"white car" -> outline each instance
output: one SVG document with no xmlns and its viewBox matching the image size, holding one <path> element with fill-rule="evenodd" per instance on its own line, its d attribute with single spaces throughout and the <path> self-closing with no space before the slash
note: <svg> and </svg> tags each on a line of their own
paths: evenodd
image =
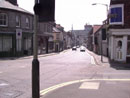
<svg viewBox="0 0 130 98">
<path fill-rule="evenodd" d="M 75 46 L 71 48 L 73 49 L 71 50 L 77 50 L 76 46 Z"/>
<path fill-rule="evenodd" d="M 80 49 L 81 52 L 85 52 L 85 47 L 83 46 L 81 46 Z"/>
</svg>

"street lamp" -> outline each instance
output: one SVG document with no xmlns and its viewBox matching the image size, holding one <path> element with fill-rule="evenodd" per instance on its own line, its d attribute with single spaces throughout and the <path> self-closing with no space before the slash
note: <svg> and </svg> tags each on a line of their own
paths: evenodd
<svg viewBox="0 0 130 98">
<path fill-rule="evenodd" d="M 105 15 L 108 15 L 108 4 L 98 3 L 94 3 L 91 5 L 102 5 L 106 6 L 106 12 L 107 14 Z"/>
<path fill-rule="evenodd" d="M 106 4 L 98 3 L 94 3 L 91 5 L 99 5 L 97 4 L 101 5 L 106 6 L 106 22 L 108 18 L 108 5 Z M 103 41 L 102 36 L 102 31 L 101 34 L 101 60 L 103 63 L 103 54 L 102 43 L 102 39 Z M 107 33 L 107 27 L 105 23 L 105 28 Z"/>
</svg>

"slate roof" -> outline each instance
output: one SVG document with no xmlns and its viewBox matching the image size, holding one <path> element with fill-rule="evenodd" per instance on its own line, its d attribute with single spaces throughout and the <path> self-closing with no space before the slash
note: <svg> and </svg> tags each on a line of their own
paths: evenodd
<svg viewBox="0 0 130 98">
<path fill-rule="evenodd" d="M 24 9 L 14 5 L 9 2 L 4 0 L 0 0 L 0 8 L 13 10 L 18 11 L 25 13 L 27 13 L 33 15 L 33 13 L 29 12 L 30 11 L 24 10 Z"/>
</svg>

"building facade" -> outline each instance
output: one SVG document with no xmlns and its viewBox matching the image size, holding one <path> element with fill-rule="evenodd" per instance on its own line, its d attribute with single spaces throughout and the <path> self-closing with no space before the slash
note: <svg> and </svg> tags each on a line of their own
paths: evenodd
<svg viewBox="0 0 130 98">
<path fill-rule="evenodd" d="M 54 47 L 52 46 L 54 46 L 53 37 L 53 29 L 54 23 L 49 22 L 43 23 L 45 22 L 41 23 L 38 23 L 38 53 L 40 54 L 44 53 L 48 53 L 53 52 Z"/>
<path fill-rule="evenodd" d="M 13 56 L 17 56 L 28 55 L 32 54 L 33 48 L 32 41 L 33 43 L 33 14 L 17 6 L 17 0 L 1 0 L 0 3 L 0 57 Z"/>
<path fill-rule="evenodd" d="M 92 31 L 92 26 L 90 25 L 85 25 L 85 26 L 84 30 L 73 30 L 71 31 L 73 36 L 72 37 L 73 42 L 73 46 L 79 46 L 84 45 L 85 47 L 89 47 L 89 40 L 90 42 L 89 38 L 90 36 L 89 35 Z"/>
<path fill-rule="evenodd" d="M 119 62 L 130 63 L 130 1 L 128 0 L 111 0 L 110 7 L 110 15 L 112 16 L 114 16 L 109 19 L 109 28 L 108 32 L 109 44 L 109 54 L 110 60 Z"/>
<path fill-rule="evenodd" d="M 106 31 L 105 32 L 102 31 L 107 29 L 103 29 L 105 28 L 105 25 L 94 25 L 93 28 L 93 51 L 98 54 L 106 56 L 108 56 L 108 44 L 106 36 Z M 104 37 L 103 34 L 104 33 L 105 33 L 104 36 L 105 34 L 105 38 L 102 37 Z"/>
<path fill-rule="evenodd" d="M 64 31 L 64 28 L 58 24 L 57 23 L 55 27 L 53 27 L 53 29 L 54 43 L 54 50 L 55 52 L 59 52 L 64 50 L 64 33 L 63 35 Z"/>
</svg>

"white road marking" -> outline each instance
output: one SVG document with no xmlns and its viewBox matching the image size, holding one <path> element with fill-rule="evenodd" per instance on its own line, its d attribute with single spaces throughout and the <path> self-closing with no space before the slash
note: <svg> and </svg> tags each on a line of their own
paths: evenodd
<svg viewBox="0 0 130 98">
<path fill-rule="evenodd" d="M 93 56 L 91 56 L 88 52 L 86 53 L 90 56 L 91 60 L 91 64 L 97 65 L 96 64 Z"/>
<path fill-rule="evenodd" d="M 10 84 L 4 83 L 0 83 L 0 86 L 8 86 Z"/>
<path fill-rule="evenodd" d="M 83 82 L 79 88 L 80 89 L 92 89 L 96 90 L 100 88 L 99 87 L 100 83 L 98 82 Z"/>
<path fill-rule="evenodd" d="M 128 79 L 89 79 L 77 80 L 63 83 L 50 87 L 40 91 L 40 95 L 42 96 L 52 91 L 60 88 L 66 86 L 77 83 L 87 82 L 98 81 L 106 81 L 113 82 L 117 81 L 124 82 L 130 82 L 130 81 L 129 77 Z M 96 85 L 97 85 L 97 88 L 99 84 L 97 84 L 95 84 L 95 89 L 96 87 Z M 77 87 L 77 89 L 78 89 L 78 88 Z"/>
</svg>

